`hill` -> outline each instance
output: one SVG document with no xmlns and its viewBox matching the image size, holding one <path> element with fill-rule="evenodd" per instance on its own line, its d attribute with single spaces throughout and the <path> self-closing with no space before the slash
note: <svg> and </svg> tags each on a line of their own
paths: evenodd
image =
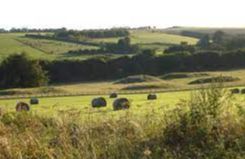
<svg viewBox="0 0 245 159">
<path fill-rule="evenodd" d="M 64 42 L 53 40 L 38 39 L 28 38 L 24 37 L 25 33 L 6 33 L 4 34 L 0 34 L 0 59 L 2 59 L 11 54 L 16 53 L 24 52 L 28 54 L 28 56 L 29 56 L 36 59 L 46 59 L 50 60 L 59 59 L 80 59 L 87 58 L 87 56 L 74 56 L 76 55 L 70 56 L 66 54 L 69 51 L 88 49 L 97 49 L 97 47 L 85 45 L 69 43 L 68 42 Z"/>
<path fill-rule="evenodd" d="M 196 37 L 200 37 L 200 35 L 205 34 L 212 34 L 218 30 L 220 30 L 224 32 L 225 34 L 233 36 L 236 35 L 245 35 L 245 28 L 214 28 L 196 27 L 171 27 L 169 28 L 161 30 L 165 33 L 185 36 Z M 196 32 L 196 36 L 195 34 Z"/>
<path fill-rule="evenodd" d="M 196 44 L 198 40 L 197 38 L 193 38 L 185 36 L 171 34 L 167 34 L 159 30 L 130 30 L 130 34 L 131 42 L 134 44 L 138 44 L 140 47 L 145 48 L 153 48 L 157 49 L 162 50 L 174 44 L 179 44 L 184 41 L 189 43 L 190 44 Z M 121 38 L 97 38 L 93 39 L 90 39 L 91 42 L 100 43 L 115 43 Z"/>
</svg>

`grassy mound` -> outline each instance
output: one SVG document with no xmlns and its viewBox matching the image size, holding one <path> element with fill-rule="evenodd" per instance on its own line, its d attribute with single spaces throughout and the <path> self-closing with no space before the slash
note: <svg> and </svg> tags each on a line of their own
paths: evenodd
<svg viewBox="0 0 245 159">
<path fill-rule="evenodd" d="M 165 82 L 167 83 L 160 82 L 162 83 L 151 83 L 143 84 L 131 85 L 123 88 L 122 90 L 142 90 L 146 89 L 144 90 L 151 89 L 167 89 L 176 87 L 172 84 Z"/>
<path fill-rule="evenodd" d="M 218 77 L 202 78 L 189 82 L 189 84 L 203 84 L 210 83 L 225 82 L 232 82 L 240 80 L 239 78 L 230 76 L 218 76 Z"/>
<path fill-rule="evenodd" d="M 134 76 L 129 76 L 125 78 L 123 78 L 115 82 L 115 84 L 126 84 L 135 83 L 150 82 L 161 82 L 162 80 L 156 77 L 148 75 L 132 75 Z"/>
<path fill-rule="evenodd" d="M 166 74 L 160 77 L 161 79 L 168 80 L 174 79 L 185 78 L 201 77 L 205 76 L 209 76 L 209 74 L 207 73 L 168 73 L 170 74 Z"/>
<path fill-rule="evenodd" d="M 14 89 L 4 90 L 0 90 L 0 96 L 2 96 L 7 95 L 5 96 L 12 95 L 24 95 L 41 94 L 45 94 L 66 93 L 66 91 L 60 88 L 50 87 L 41 87 L 39 88 L 20 89 Z"/>
</svg>

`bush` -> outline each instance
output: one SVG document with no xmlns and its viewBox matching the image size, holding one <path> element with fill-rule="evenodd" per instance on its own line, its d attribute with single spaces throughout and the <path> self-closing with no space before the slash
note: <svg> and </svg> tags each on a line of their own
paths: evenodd
<svg viewBox="0 0 245 159">
<path fill-rule="evenodd" d="M 173 118 L 169 118 L 167 126 L 164 133 L 164 141 L 171 153 L 177 156 L 183 156 L 177 158 L 212 158 L 215 156 L 222 156 L 222 158 L 229 158 L 238 154 L 234 154 L 239 146 L 232 141 L 236 135 L 234 128 L 227 127 L 227 122 L 235 122 L 234 118 L 229 111 L 232 106 L 230 93 L 223 89 L 216 85 L 215 87 L 207 89 L 202 90 L 195 94 L 191 97 L 190 101 L 183 102 L 179 105 L 181 109 L 178 109 L 169 116 L 174 116 Z M 185 107 L 187 111 L 182 111 Z M 235 127 L 239 129 L 239 127 Z"/>
<path fill-rule="evenodd" d="M 239 80 L 239 78 L 237 78 L 229 76 L 221 76 L 217 77 L 203 78 L 199 79 L 189 82 L 189 84 L 200 84 L 211 83 L 215 82 L 213 83 L 222 82 L 233 82 Z"/>
<path fill-rule="evenodd" d="M 20 54 L 15 54 L 11 55 L 3 61 L 0 67 L 0 75 L 1 73 L 0 82 L 0 87 L 5 88 L 14 88 L 19 87 L 17 88 L 30 87 L 36 87 L 41 86 L 47 84 L 48 80 L 46 73 L 42 68 L 38 61 L 34 61 L 29 59 L 24 53 Z"/>
</svg>

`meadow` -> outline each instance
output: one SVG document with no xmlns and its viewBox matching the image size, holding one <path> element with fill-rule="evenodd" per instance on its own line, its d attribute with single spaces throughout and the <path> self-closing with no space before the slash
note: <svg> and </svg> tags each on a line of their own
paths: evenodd
<svg viewBox="0 0 245 159">
<path fill-rule="evenodd" d="M 32 106 L 32 112 L 38 114 L 46 115 L 51 116 L 55 115 L 56 117 L 60 113 L 66 112 L 68 113 L 73 111 L 77 112 L 81 112 L 81 116 L 90 115 L 110 115 L 114 114 L 112 104 L 115 99 L 109 98 L 109 95 L 101 95 L 103 97 L 107 100 L 107 108 L 96 109 L 92 108 L 91 103 L 92 99 L 101 96 L 99 95 L 93 95 L 91 96 L 78 96 L 56 97 L 46 97 L 40 98 L 40 104 Z M 125 97 L 129 99 L 132 105 L 132 111 L 139 115 L 143 115 L 146 111 L 153 108 L 156 109 L 165 109 L 171 105 L 175 105 L 181 99 L 185 99 L 189 96 L 190 92 L 185 91 L 181 92 L 177 92 L 161 93 L 157 94 L 158 100 L 151 101 L 147 100 L 147 94 L 119 94 L 119 97 Z M 4 99 L 0 100 L 0 105 L 2 109 L 8 112 L 12 112 L 15 111 L 15 106 L 18 101 L 23 101 L 29 103 L 29 98 L 18 98 L 16 99 Z"/>
<path fill-rule="evenodd" d="M 55 40 L 50 40 L 29 38 L 25 37 L 25 33 L 0 33 L 0 59 L 6 58 L 10 54 L 24 52 L 28 54 L 31 58 L 38 59 L 56 60 L 69 59 L 73 60 L 74 59 L 85 59 L 89 58 L 93 56 L 85 55 L 73 55 L 67 54 L 68 51 L 72 51 L 88 49 L 97 49 L 98 47 L 93 46 L 61 41 Z M 179 44 L 180 42 L 185 41 L 191 44 L 195 44 L 197 41 L 197 39 L 176 35 L 172 35 L 159 32 L 153 32 L 145 30 L 146 31 L 131 31 L 130 39 L 132 37 L 132 43 L 137 44 L 144 49 L 150 48 L 151 49 L 153 48 L 162 51 L 171 45 L 175 44 Z M 83 39 L 86 41 L 94 43 L 116 43 L 119 38 L 97 38 L 93 39 Z M 44 34 L 50 34 L 49 32 Z"/>
<path fill-rule="evenodd" d="M 244 124 L 245 111 L 241 102 L 245 99 L 240 95 L 232 95 L 226 90 L 221 88 L 211 87 L 207 89 L 194 92 L 179 92 L 158 94 L 159 98 L 155 101 L 146 101 L 146 94 L 125 96 L 131 99 L 132 105 L 129 110 L 113 111 L 110 106 L 112 101 L 107 98 L 109 102 L 108 108 L 96 108 L 92 109 L 89 102 L 94 96 L 76 97 L 50 98 L 40 99 L 40 105 L 33 105 L 30 112 L 13 113 L 16 100 L 4 100 L 0 101 L 4 105 L 7 112 L 1 112 L 0 119 L 1 136 L 0 137 L 0 158 L 64 158 L 68 159 L 79 158 L 119 159 L 164 158 L 174 159 L 203 158 L 213 158 L 215 155 L 218 158 L 244 158 Z"/>
</svg>

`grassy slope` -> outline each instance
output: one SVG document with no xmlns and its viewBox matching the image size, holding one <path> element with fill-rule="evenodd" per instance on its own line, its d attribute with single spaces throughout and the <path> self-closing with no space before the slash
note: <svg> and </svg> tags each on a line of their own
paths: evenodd
<svg viewBox="0 0 245 159">
<path fill-rule="evenodd" d="M 245 34 L 245 28 L 213 28 L 197 27 L 178 27 L 176 28 L 169 28 L 162 30 L 165 32 L 172 34 L 181 34 L 182 31 L 191 31 L 196 32 L 209 34 L 213 34 L 215 31 L 220 30 L 221 30 L 227 34 L 234 35 L 241 34 Z"/>
<path fill-rule="evenodd" d="M 168 34 L 160 32 L 146 31 L 132 31 L 131 33 L 132 43 L 139 44 L 159 43 L 166 44 L 180 44 L 180 42 L 185 41 L 189 43 L 190 44 L 195 44 L 197 41 L 197 39 L 183 36 L 173 35 Z"/>
<path fill-rule="evenodd" d="M 99 47 L 90 46 L 86 45 L 76 44 L 71 43 L 63 42 L 52 40 L 37 39 L 25 38 L 19 38 L 18 40 L 23 43 L 27 45 L 42 51 L 49 54 L 63 54 L 69 51 L 77 50 L 90 49 L 96 49 Z"/>
<path fill-rule="evenodd" d="M 162 32 L 156 31 L 155 32 L 146 30 L 132 30 L 130 31 L 131 35 L 130 36 L 133 44 L 138 44 L 143 48 L 153 48 L 162 50 L 166 48 L 171 45 L 176 44 L 180 44 L 180 42 L 185 41 L 189 43 L 190 44 L 197 44 L 195 43 L 199 40 L 195 38 L 192 38 L 183 36 L 167 34 Z M 104 42 L 115 43 L 117 42 L 119 38 L 102 38 L 98 39 L 93 39 L 92 41 L 97 43 Z"/>
<path fill-rule="evenodd" d="M 14 53 L 25 52 L 30 56 L 34 58 L 42 58 L 45 54 L 45 53 L 39 50 L 33 48 L 29 46 L 27 46 L 21 43 L 14 39 L 17 38 L 15 37 L 22 35 L 20 34 L 0 34 L 0 59 L 9 55 L 10 54 Z"/>
<path fill-rule="evenodd" d="M 78 56 L 73 55 L 71 56 L 64 53 L 71 50 L 87 49 L 96 48 L 97 47 L 93 47 L 84 45 L 79 45 L 70 43 L 62 42 L 51 40 L 40 40 L 27 38 L 23 38 L 24 33 L 13 33 L 9 34 L 0 34 L 0 59 L 2 59 L 6 57 L 10 54 L 22 52 L 26 52 L 29 56 L 35 59 L 46 59 L 50 60 L 57 59 L 85 59 L 91 56 L 86 55 L 82 56 Z"/>
</svg>

